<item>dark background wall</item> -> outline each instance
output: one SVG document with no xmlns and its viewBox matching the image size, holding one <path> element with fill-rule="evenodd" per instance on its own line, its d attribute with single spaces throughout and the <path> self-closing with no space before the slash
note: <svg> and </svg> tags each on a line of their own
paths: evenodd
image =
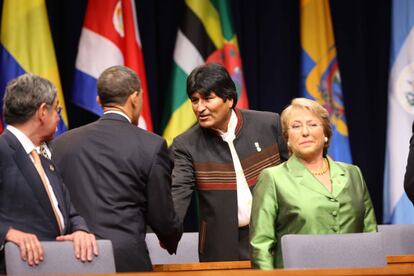
<svg viewBox="0 0 414 276">
<path fill-rule="evenodd" d="M 390 23 L 391 3 L 385 0 L 369 1 L 349 0 L 331 1 L 331 10 L 339 64 L 341 72 L 344 99 L 349 131 L 353 161 L 362 169 L 373 200 L 378 220 L 382 222 L 382 196 L 387 105 L 387 86 L 389 66 Z M 280 112 L 293 97 L 299 96 L 300 56 L 299 25 L 299 0 L 231 0 L 234 23 L 240 45 L 248 96 L 251 109 L 266 110 Z M 168 103 L 164 101 L 169 81 L 177 27 L 183 10 L 184 0 L 137 0 L 136 5 L 140 31 L 144 54 L 154 127 L 157 133 L 161 132 L 160 127 L 163 108 Z M 46 0 L 66 104 L 71 128 L 93 121 L 97 117 L 71 104 L 71 92 L 75 59 L 87 0 L 70 0 L 64 1 Z"/>
</svg>

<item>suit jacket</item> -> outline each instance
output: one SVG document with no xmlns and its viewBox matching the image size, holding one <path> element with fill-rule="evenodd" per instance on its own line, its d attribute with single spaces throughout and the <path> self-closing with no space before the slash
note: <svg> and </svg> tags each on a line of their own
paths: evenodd
<svg viewBox="0 0 414 276">
<path fill-rule="evenodd" d="M 116 266 L 118 272 L 152 270 L 152 266 L 145 241 L 146 229 L 148 223 L 170 254 L 174 253 L 182 233 L 182 227 L 174 210 L 171 194 L 171 162 L 169 158 L 165 140 L 158 136 L 141 129 L 133 125 L 120 115 L 108 113 L 104 115 L 97 121 L 85 126 L 67 132 L 57 138 L 52 144 L 52 157 L 60 168 L 64 181 L 70 192 L 75 206 L 98 238 L 110 239 L 113 243 Z"/>
<path fill-rule="evenodd" d="M 199 257 L 201 261 L 229 261 L 249 259 L 249 244 L 247 238 L 244 242 L 239 236 L 236 175 L 229 147 L 218 134 L 211 130 L 201 128 L 198 124 L 174 140 L 171 153 L 174 159 L 173 180 L 173 195 L 175 207 L 181 219 L 183 219 L 191 200 L 192 191 L 197 190 L 199 209 Z M 238 120 L 235 132 L 236 136 L 234 144 L 248 184 L 252 188 L 255 184 L 259 173 L 265 168 L 276 165 L 287 159 L 287 148 L 281 133 L 279 116 L 275 113 L 235 109 Z M 242 250 L 248 253 L 240 254 Z"/>
<path fill-rule="evenodd" d="M 414 203 L 414 122 L 412 126 L 413 132 L 413 134 L 410 140 L 409 153 L 407 162 L 405 175 L 404 180 L 404 185 L 405 191 L 410 200 Z"/>
<path fill-rule="evenodd" d="M 377 225 L 371 199 L 360 170 L 357 166 L 336 162 L 328 158 L 333 189 L 331 193 L 309 172 L 296 156 L 292 155 L 288 161 L 276 167 L 267 169 L 263 171 L 254 190 L 251 224 L 251 229 L 252 263 L 255 268 L 268 269 L 283 267 L 280 242 L 281 237 L 286 234 L 325 234 L 367 232 L 377 232 Z"/>
<path fill-rule="evenodd" d="M 10 227 L 25 232 L 35 234 L 40 241 L 53 240 L 60 235 L 59 228 L 48 196 L 41 179 L 32 161 L 17 138 L 10 131 L 6 130 L 0 137 L 0 245 L 4 244 L 6 235 Z M 56 172 L 56 167 L 51 161 L 41 156 L 41 161 L 57 200 L 59 208 L 63 216 L 65 225 L 64 234 L 68 234 L 78 230 L 88 231 L 85 221 L 76 212 L 71 203 L 69 195 L 60 177 Z"/>
</svg>

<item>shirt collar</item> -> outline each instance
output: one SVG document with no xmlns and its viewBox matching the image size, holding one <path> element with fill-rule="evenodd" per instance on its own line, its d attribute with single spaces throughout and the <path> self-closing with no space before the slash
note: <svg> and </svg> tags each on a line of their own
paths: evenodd
<svg viewBox="0 0 414 276">
<path fill-rule="evenodd" d="M 32 149 L 36 149 L 36 147 L 33 143 L 22 131 L 15 127 L 11 125 L 7 125 L 6 129 L 10 131 L 18 140 L 21 144 L 28 155 L 29 154 L 34 150 Z"/>
<path fill-rule="evenodd" d="M 231 141 L 235 139 L 235 131 L 237 126 L 238 120 L 237 116 L 234 110 L 232 108 L 231 115 L 227 128 L 227 132 L 223 133 L 221 131 L 220 135 L 224 141 Z"/>
<path fill-rule="evenodd" d="M 112 113 L 113 114 L 117 114 L 122 116 L 127 119 L 130 123 L 132 123 L 130 118 L 124 113 L 120 111 L 114 110 L 110 110 L 105 112 L 104 113 L 104 114 L 108 114 Z"/>
</svg>

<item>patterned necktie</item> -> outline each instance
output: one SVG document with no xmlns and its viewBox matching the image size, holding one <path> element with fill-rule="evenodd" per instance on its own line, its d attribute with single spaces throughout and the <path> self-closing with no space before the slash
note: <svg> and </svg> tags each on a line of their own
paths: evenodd
<svg viewBox="0 0 414 276">
<path fill-rule="evenodd" d="M 46 180 L 46 175 L 39 156 L 35 149 L 29 154 L 33 157 L 35 167 L 38 172 L 43 184 L 49 198 L 52 208 L 53 211 L 58 224 L 60 233 L 62 234 L 63 232 L 63 226 L 60 219 L 59 218 L 58 212 L 54 204 L 53 203 L 51 192 L 49 188 L 49 186 Z"/>
</svg>

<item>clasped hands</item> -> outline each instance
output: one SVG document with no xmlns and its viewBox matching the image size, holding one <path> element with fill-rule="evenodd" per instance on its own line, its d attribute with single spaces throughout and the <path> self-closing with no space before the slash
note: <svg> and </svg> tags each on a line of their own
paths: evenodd
<svg viewBox="0 0 414 276">
<path fill-rule="evenodd" d="M 36 235 L 28 233 L 23 232 L 12 228 L 10 228 L 6 235 L 6 240 L 15 243 L 20 249 L 20 253 L 22 260 L 26 261 L 30 266 L 36 265 L 40 263 L 44 258 L 44 254 L 43 249 Z M 98 250 L 95 237 L 94 235 L 83 231 L 76 231 L 71 234 L 67 235 L 63 235 L 56 237 L 56 241 L 71 241 L 73 242 L 75 257 L 83 262 L 92 261 L 94 256 L 98 256 Z"/>
</svg>

